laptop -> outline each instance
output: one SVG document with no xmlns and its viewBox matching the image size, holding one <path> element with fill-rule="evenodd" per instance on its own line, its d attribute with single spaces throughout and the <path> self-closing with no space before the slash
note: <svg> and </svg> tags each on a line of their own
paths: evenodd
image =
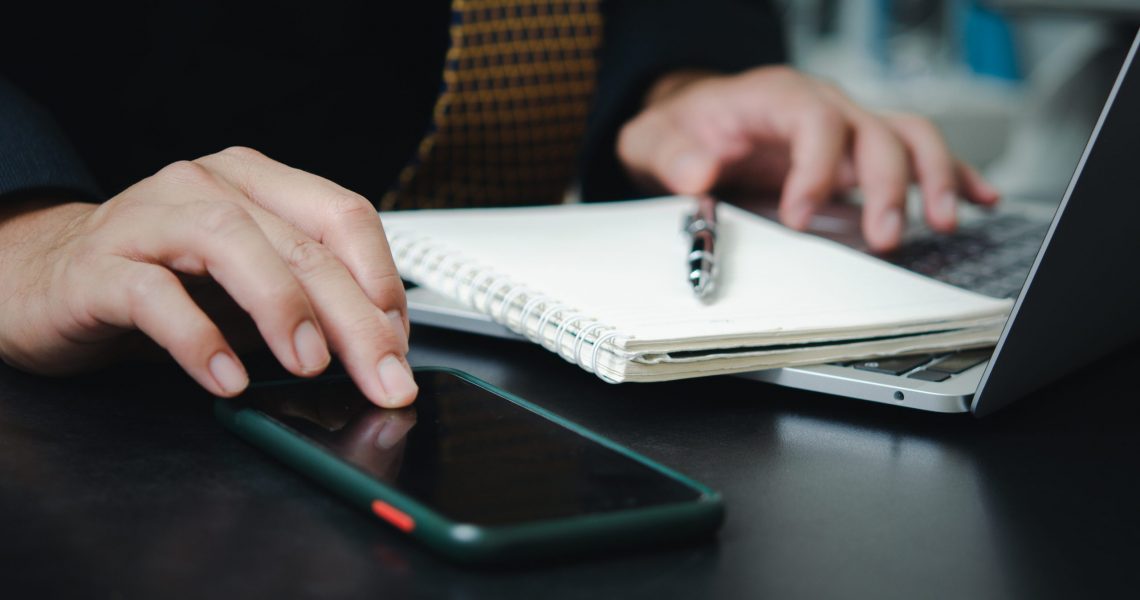
<svg viewBox="0 0 1140 600">
<path fill-rule="evenodd" d="M 1010 315 L 995 348 L 948 353 L 905 356 L 748 372 L 736 376 L 795 388 L 937 412 L 986 415 L 1140 337 L 1140 270 L 1134 264 L 1140 257 L 1140 67 L 1135 59 L 1140 39 L 1138 31 L 1057 210 L 1008 198 L 995 212 L 967 211 L 956 234 L 940 237 L 921 230 L 910 233 L 898 251 L 882 258 L 924 275 L 994 297 L 1016 298 Z M 525 339 L 487 317 L 423 288 L 408 290 L 409 318 L 414 323 L 509 338 Z M 857 236 L 857 219 L 824 214 L 812 222 L 814 232 L 846 243 Z"/>
</svg>

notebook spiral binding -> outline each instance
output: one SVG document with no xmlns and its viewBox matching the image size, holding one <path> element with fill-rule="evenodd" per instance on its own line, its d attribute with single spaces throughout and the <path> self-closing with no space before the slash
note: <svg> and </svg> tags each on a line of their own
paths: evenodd
<svg viewBox="0 0 1140 600">
<path fill-rule="evenodd" d="M 388 231 L 388 238 L 391 251 L 401 276 L 441 293 L 491 317 L 494 321 L 520 334 L 610 383 L 619 381 L 598 369 L 600 357 L 604 347 L 614 354 L 629 354 L 618 349 L 616 344 L 632 337 L 585 314 L 534 291 L 436 244 L 429 237 L 415 237 L 407 233 Z"/>
</svg>

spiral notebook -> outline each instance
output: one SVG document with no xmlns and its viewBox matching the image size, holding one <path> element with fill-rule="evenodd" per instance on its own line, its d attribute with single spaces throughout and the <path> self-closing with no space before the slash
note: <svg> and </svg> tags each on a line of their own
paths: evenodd
<svg viewBox="0 0 1140 600">
<path fill-rule="evenodd" d="M 452 209 L 384 212 L 381 218 L 401 277 L 469 306 L 609 382 L 666 380 L 891 355 L 992 345 L 997 339 L 1012 304 L 924 278 L 827 240 L 790 230 L 739 208 L 722 203 L 719 212 L 717 291 L 705 301 L 694 296 L 686 276 L 687 246 L 681 224 L 697 201 L 687 196 L 623 202 L 512 208 Z"/>
</svg>

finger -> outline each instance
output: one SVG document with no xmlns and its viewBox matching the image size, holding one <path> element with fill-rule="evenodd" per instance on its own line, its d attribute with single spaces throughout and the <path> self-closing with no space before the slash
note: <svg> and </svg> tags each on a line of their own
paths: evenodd
<svg viewBox="0 0 1140 600">
<path fill-rule="evenodd" d="M 149 185 L 161 185 L 174 179 L 182 183 L 191 181 L 192 185 L 179 185 L 163 190 L 142 190 L 174 198 L 182 197 L 184 202 L 172 211 L 169 206 L 151 203 L 140 206 L 138 210 L 151 212 L 138 218 L 151 224 L 132 238 L 130 253 L 186 273 L 211 276 L 255 322 L 259 332 L 281 364 L 297 375 L 313 375 L 323 370 L 330 360 L 327 344 L 317 324 L 317 318 L 301 286 L 246 209 L 242 207 L 240 194 L 212 177 L 205 169 L 192 163 L 180 163 L 167 168 L 165 175 Z M 189 193 L 208 196 L 211 200 L 184 199 Z"/>
<path fill-rule="evenodd" d="M 910 180 L 907 153 L 902 143 L 885 124 L 869 114 L 863 113 L 855 117 L 855 137 L 853 147 L 853 158 L 857 175 L 864 197 L 862 224 L 864 235 L 871 249 L 880 252 L 894 249 L 900 243 L 905 223 L 905 204 L 907 187 Z"/>
<path fill-rule="evenodd" d="M 925 218 L 934 230 L 945 232 L 951 232 L 957 225 L 958 182 L 956 177 L 954 160 L 942 136 L 935 126 L 925 119 L 908 115 L 893 115 L 885 118 L 885 122 L 903 142 L 909 151 L 912 167 L 922 192 Z"/>
<path fill-rule="evenodd" d="M 668 192 L 678 194 L 701 194 L 711 191 L 718 177 L 721 165 L 721 161 L 695 138 L 681 131 L 674 131 L 672 135 L 663 139 L 651 162 L 651 174 L 665 185 Z"/>
<path fill-rule="evenodd" d="M 201 385 L 215 395 L 231 397 L 240 393 L 247 387 L 249 380 L 245 370 L 218 328 L 190 297 L 174 273 L 162 266 L 122 259 L 103 279 L 90 303 L 92 316 L 102 322 L 126 329 L 138 329 L 167 351 L 185 371 Z"/>
<path fill-rule="evenodd" d="M 781 221 L 790 227 L 802 230 L 807 228 L 815 211 L 832 197 L 836 188 L 836 177 L 839 172 L 849 134 L 849 124 L 842 115 L 824 105 L 816 105 L 813 109 L 801 111 L 789 133 L 791 165 L 781 195 L 779 212 Z"/>
<path fill-rule="evenodd" d="M 332 348 L 362 392 L 375 404 L 386 407 L 404 406 L 412 402 L 418 390 L 405 359 L 408 349 L 404 315 L 394 309 L 383 311 L 370 301 L 346 267 L 329 249 L 264 209 L 252 206 L 250 213 L 284 259 L 311 302 L 321 326 Z"/>
<path fill-rule="evenodd" d="M 986 182 L 982 176 L 973 168 L 967 164 L 960 161 L 955 161 L 955 171 L 960 188 L 967 200 L 981 205 L 992 206 L 999 202 L 1001 195 L 999 191 Z"/>
<path fill-rule="evenodd" d="M 716 180 L 719 165 L 716 155 L 697 138 L 680 129 L 662 114 L 652 114 L 638 117 L 622 128 L 618 142 L 618 153 L 623 163 L 634 173 L 635 177 L 655 183 L 669 192 L 683 194 L 697 194 L 710 191 Z"/>
<path fill-rule="evenodd" d="M 321 177 L 284 165 L 248 148 L 230 148 L 195 161 L 206 166 L 258 205 L 279 216 L 314 240 L 328 247 L 345 266 L 372 303 L 384 310 L 398 310 L 404 317 L 405 335 L 408 331 L 404 290 L 391 255 L 379 216 L 374 206 L 363 197 Z"/>
</svg>

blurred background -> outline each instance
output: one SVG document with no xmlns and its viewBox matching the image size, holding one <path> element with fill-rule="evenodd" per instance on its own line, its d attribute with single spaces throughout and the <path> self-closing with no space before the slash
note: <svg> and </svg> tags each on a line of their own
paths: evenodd
<svg viewBox="0 0 1140 600">
<path fill-rule="evenodd" d="M 1057 203 L 1064 191 L 1140 23 L 1140 0 L 781 0 L 793 62 L 800 69 L 835 82 L 856 100 L 881 110 L 902 110 L 923 114 L 938 124 L 957 154 L 981 169 L 1006 195 Z"/>
</svg>

